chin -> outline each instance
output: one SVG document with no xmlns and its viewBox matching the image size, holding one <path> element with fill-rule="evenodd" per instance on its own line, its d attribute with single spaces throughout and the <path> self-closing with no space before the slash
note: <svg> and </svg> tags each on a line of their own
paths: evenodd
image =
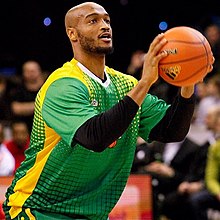
<svg viewBox="0 0 220 220">
<path fill-rule="evenodd" d="M 96 50 L 97 53 L 101 53 L 106 55 L 111 54 L 113 53 L 114 49 L 112 46 L 110 47 L 98 47 Z"/>
</svg>

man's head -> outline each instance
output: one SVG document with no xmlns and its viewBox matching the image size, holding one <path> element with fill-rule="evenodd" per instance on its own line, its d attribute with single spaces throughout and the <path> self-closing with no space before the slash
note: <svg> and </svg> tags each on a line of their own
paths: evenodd
<svg viewBox="0 0 220 220">
<path fill-rule="evenodd" d="M 12 126 L 12 133 L 13 141 L 21 148 L 23 148 L 29 139 L 29 133 L 27 124 L 25 122 L 21 121 L 17 120 L 19 121 L 13 121 Z"/>
<path fill-rule="evenodd" d="M 220 114 L 220 105 L 215 105 L 210 107 L 209 106 L 205 119 L 205 124 L 207 129 L 211 131 L 215 132 L 216 125 L 216 121 Z"/>
<path fill-rule="evenodd" d="M 42 77 L 42 70 L 40 65 L 37 61 L 31 60 L 27 61 L 22 65 L 22 73 L 24 80 L 28 82 L 32 82 L 35 83 L 38 78 L 41 77 Z"/>
<path fill-rule="evenodd" d="M 104 55 L 112 53 L 113 49 L 112 42 L 112 31 L 110 23 L 110 19 L 109 15 L 104 8 L 100 5 L 96 3 L 92 2 L 86 2 L 76 6 L 72 8 L 66 13 L 65 20 L 65 25 L 67 34 L 71 42 L 75 56 L 80 53 L 96 55 Z"/>
</svg>

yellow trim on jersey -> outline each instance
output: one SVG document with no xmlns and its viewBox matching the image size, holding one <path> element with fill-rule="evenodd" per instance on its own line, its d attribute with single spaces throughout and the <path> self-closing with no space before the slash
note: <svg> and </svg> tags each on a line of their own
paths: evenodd
<svg viewBox="0 0 220 220">
<path fill-rule="evenodd" d="M 19 180 L 17 182 L 14 188 L 14 194 L 10 195 L 9 199 L 8 206 L 12 206 L 9 212 L 10 216 L 14 218 L 22 211 L 22 207 L 25 202 L 32 193 L 37 183 L 46 162 L 50 154 L 54 147 L 61 139 L 61 138 L 54 130 L 50 128 L 45 124 L 45 140 L 44 147 L 41 151 L 37 153 L 36 160 L 34 165 L 31 169 L 27 171 L 26 175 Z M 47 90 L 52 83 L 58 79 L 65 77 L 71 77 L 79 79 L 81 81 L 88 87 L 86 82 L 83 78 L 83 74 L 81 70 L 77 65 L 77 62 L 74 58 L 72 61 L 64 64 L 62 68 L 58 69 L 50 75 L 45 83 L 42 87 L 38 95 L 39 100 L 40 104 L 40 109 L 42 108 L 44 99 L 46 94 Z M 24 186 L 25 184 L 25 190 L 23 186 Z M 30 172 L 33 171 L 35 172 Z"/>
<path fill-rule="evenodd" d="M 41 98 L 40 100 L 41 108 L 48 88 L 52 83 L 58 79 L 65 77 L 71 77 L 79 79 L 80 81 L 84 83 L 87 87 L 88 89 L 88 86 L 86 82 L 83 78 L 83 73 L 81 69 L 77 66 L 77 61 L 74 59 L 72 59 L 71 62 L 68 62 L 64 64 L 62 68 L 58 69 L 48 77 L 48 79 L 43 86 L 41 90 Z"/>
<path fill-rule="evenodd" d="M 32 193 L 35 187 L 43 169 L 46 162 L 51 152 L 56 144 L 60 141 L 60 136 L 56 135 L 57 137 L 53 136 L 52 137 L 53 141 L 52 142 L 48 139 L 45 139 L 48 141 L 44 142 L 47 143 L 51 142 L 49 145 L 48 145 L 37 154 L 36 161 L 34 165 L 31 169 L 27 171 L 26 175 L 19 180 L 17 182 L 14 188 L 14 194 L 10 195 L 8 205 L 12 206 L 9 212 L 10 215 L 12 219 L 16 217 L 22 210 L 22 207 L 25 202 Z M 52 129 L 46 129 L 47 133 L 51 132 Z M 25 188 L 23 187 L 25 184 Z M 53 137 L 55 138 L 54 140 Z"/>
<path fill-rule="evenodd" d="M 25 213 L 26 213 L 30 220 L 35 220 L 36 219 L 33 215 L 30 210 L 30 208 L 26 209 L 25 208 Z"/>
<path fill-rule="evenodd" d="M 62 138 L 52 129 L 48 127 L 45 122 L 44 126 L 45 130 L 45 138 L 44 147 L 41 151 L 37 153 L 36 160 L 32 168 L 28 170 L 25 176 L 18 180 L 14 188 L 14 192 L 9 198 L 8 206 L 11 206 L 9 213 L 12 219 L 16 217 L 22 210 L 22 206 L 23 206 L 25 202 L 32 193 L 37 183 L 43 169 L 48 158 L 54 147 Z M 72 77 L 80 80 L 87 87 L 89 92 L 89 88 L 86 81 L 83 76 L 84 76 L 83 72 L 77 65 L 77 60 L 73 59 L 69 62 L 65 63 L 62 68 L 58 69 L 51 74 L 46 81 L 38 94 L 37 98 L 41 106 L 36 106 L 41 111 L 47 91 L 50 85 L 55 81 L 61 78 L 66 77 Z M 134 77 L 124 74 L 106 66 L 106 72 L 111 75 L 121 75 L 131 79 L 130 80 L 136 85 L 138 81 Z"/>
</svg>

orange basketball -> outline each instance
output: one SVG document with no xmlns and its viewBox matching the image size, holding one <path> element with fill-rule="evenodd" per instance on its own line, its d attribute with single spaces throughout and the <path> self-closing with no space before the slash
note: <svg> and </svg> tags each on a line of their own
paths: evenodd
<svg viewBox="0 0 220 220">
<path fill-rule="evenodd" d="M 159 74 L 164 80 L 170 84 L 177 86 L 186 86 L 194 84 L 202 80 L 206 75 L 209 70 L 213 57 L 210 45 L 205 36 L 197 30 L 193 28 L 185 26 L 180 26 L 169 29 L 164 33 L 165 37 L 168 41 L 166 45 L 161 49 L 167 51 L 169 55 L 163 59 L 159 63 Z"/>
</svg>

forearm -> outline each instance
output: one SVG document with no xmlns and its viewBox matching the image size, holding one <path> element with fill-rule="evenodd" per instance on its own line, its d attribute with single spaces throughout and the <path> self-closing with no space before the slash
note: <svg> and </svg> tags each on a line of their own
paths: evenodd
<svg viewBox="0 0 220 220">
<path fill-rule="evenodd" d="M 138 83 L 127 95 L 134 100 L 135 104 L 136 102 L 138 106 L 142 106 L 141 105 L 144 99 L 150 88 L 151 84 L 152 83 L 142 80 L 141 79 Z"/>
<path fill-rule="evenodd" d="M 182 141 L 186 135 L 188 133 L 192 117 L 194 112 L 195 104 L 195 97 L 194 95 L 192 96 L 188 99 L 183 98 L 181 95 L 178 95 L 174 101 L 171 106 L 167 111 L 165 115 L 161 121 L 152 129 L 150 134 L 149 137 L 151 140 L 155 140 L 160 141 L 165 143 L 168 142 L 173 142 Z"/>
<path fill-rule="evenodd" d="M 83 124 L 77 131 L 74 137 L 75 141 L 79 143 L 86 148 L 98 152 L 102 151 L 105 149 L 122 135 L 128 127 L 136 114 L 139 108 L 139 106 L 129 97 L 123 97 L 125 98 L 107 111 L 90 119 Z"/>
<path fill-rule="evenodd" d="M 18 115 L 22 115 L 26 116 L 28 115 L 32 115 L 34 111 L 34 102 L 18 102 L 16 101 L 12 103 L 12 110 L 14 114 Z"/>
</svg>

